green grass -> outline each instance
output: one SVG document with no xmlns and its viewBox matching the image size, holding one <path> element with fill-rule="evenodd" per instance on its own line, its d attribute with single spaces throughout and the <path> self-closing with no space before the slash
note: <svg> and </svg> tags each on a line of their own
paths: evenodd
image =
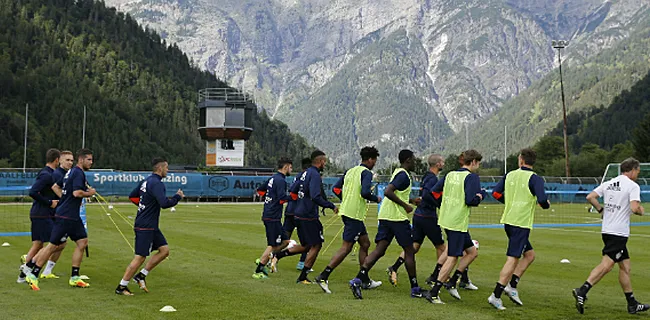
<svg viewBox="0 0 650 320">
<path fill-rule="evenodd" d="M 374 291 L 365 291 L 363 301 L 353 299 L 346 284 L 358 271 L 357 257 L 349 257 L 332 274 L 329 281 L 333 295 L 326 295 L 316 286 L 305 286 L 294 283 L 298 273 L 294 268 L 298 257 L 287 257 L 280 262 L 280 272 L 263 281 L 252 279 L 253 262 L 265 248 L 264 228 L 260 220 L 261 205 L 236 205 L 182 204 L 175 213 L 164 211 L 161 226 L 170 244 L 171 256 L 148 276 L 149 295 L 137 291 L 134 297 L 116 296 L 113 291 L 132 257 L 132 251 L 99 206 L 89 206 L 90 258 L 85 258 L 80 272 L 89 276 L 91 287 L 87 289 L 69 289 L 66 281 L 70 271 L 71 247 L 66 249 L 54 270 L 62 279 L 41 281 L 41 292 L 32 292 L 27 286 L 14 283 L 20 256 L 26 252 L 30 244 L 29 237 L 1 237 L 0 242 L 10 242 L 11 247 L 0 247 L 0 266 L 2 319 L 51 319 L 55 318 L 120 319 L 382 319 L 457 317 L 468 319 L 570 319 L 577 317 L 570 290 L 582 284 L 591 270 L 600 260 L 601 241 L 598 228 L 574 228 L 534 229 L 531 241 L 537 252 L 537 259 L 519 285 L 524 307 L 517 307 L 506 300 L 506 312 L 498 312 L 486 303 L 505 259 L 506 238 L 502 229 L 471 229 L 472 237 L 480 241 L 479 257 L 470 268 L 470 278 L 481 289 L 476 292 L 461 291 L 463 301 L 455 301 L 444 291 L 441 296 L 447 304 L 443 306 L 431 305 L 420 299 L 410 299 L 404 269 L 400 270 L 401 282 L 398 288 L 387 285 L 384 272 L 385 267 L 393 263 L 400 250 L 395 243 L 370 273 L 373 278 L 386 283 Z M 625 301 L 615 274 L 610 274 L 590 292 L 585 319 L 626 318 Z M 633 227 L 629 247 L 632 257 L 632 280 L 636 287 L 635 294 L 642 301 L 650 301 L 650 289 L 642 285 L 650 281 L 647 266 L 650 260 L 644 251 L 650 232 L 649 227 Z M 322 252 L 314 268 L 319 273 L 339 247 L 341 222 L 336 217 L 330 227 L 326 222 L 332 218 L 328 215 L 324 218 L 326 245 L 336 236 L 329 250 Z M 428 242 L 417 256 L 419 276 L 421 283 L 435 265 L 435 250 Z M 130 226 L 113 212 L 112 216 L 130 240 L 133 236 Z M 371 215 L 366 223 L 373 238 L 376 231 L 376 215 Z M 126 215 L 134 215 L 134 206 L 117 205 L 118 210 Z M 0 215 L 25 210 L 6 206 L 0 208 Z M 157 311 L 165 305 L 173 305 L 179 312 L 165 313 Z M 576 206 L 575 211 L 577 216 L 583 216 L 584 206 Z M 562 258 L 570 259 L 572 264 L 559 264 Z"/>
</svg>

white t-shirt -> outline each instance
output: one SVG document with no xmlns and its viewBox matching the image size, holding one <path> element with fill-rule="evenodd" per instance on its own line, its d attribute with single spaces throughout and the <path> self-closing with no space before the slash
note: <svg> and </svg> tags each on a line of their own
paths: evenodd
<svg viewBox="0 0 650 320">
<path fill-rule="evenodd" d="M 602 233 L 619 236 L 629 237 L 630 229 L 630 216 L 633 214 L 630 207 L 630 201 L 640 201 L 640 188 L 638 184 L 623 174 L 602 184 L 594 190 L 598 195 L 604 199 L 604 207 L 602 227 Z"/>
</svg>

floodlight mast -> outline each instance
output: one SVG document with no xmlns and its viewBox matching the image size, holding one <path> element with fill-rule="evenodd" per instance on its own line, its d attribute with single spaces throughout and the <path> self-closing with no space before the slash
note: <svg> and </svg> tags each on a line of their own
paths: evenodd
<svg viewBox="0 0 650 320">
<path fill-rule="evenodd" d="M 569 152 L 568 148 L 567 123 L 567 117 L 565 101 L 565 97 L 563 83 L 562 65 L 561 56 L 561 50 L 565 48 L 568 44 L 568 41 L 562 40 L 552 40 L 552 47 L 558 50 L 558 58 L 560 78 L 561 90 L 561 97 L 563 113 L 563 133 L 564 141 L 565 163 L 565 173 L 567 178 L 571 176 L 570 173 Z"/>
</svg>

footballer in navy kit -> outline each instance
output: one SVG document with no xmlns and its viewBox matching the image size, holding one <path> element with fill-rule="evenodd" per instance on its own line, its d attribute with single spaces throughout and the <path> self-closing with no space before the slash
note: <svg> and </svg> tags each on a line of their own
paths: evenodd
<svg viewBox="0 0 650 320">
<path fill-rule="evenodd" d="M 160 210 L 174 207 L 184 196 L 183 191 L 179 189 L 171 198 L 166 197 L 166 189 L 162 179 L 167 176 L 168 168 L 168 162 L 162 158 L 154 158 L 152 161 L 153 173 L 144 180 L 140 182 L 130 194 L 129 199 L 138 206 L 137 214 L 134 225 L 135 237 L 135 256 L 127 268 L 121 281 L 115 290 L 116 295 L 133 295 L 127 286 L 132 278 L 144 292 L 149 292 L 146 285 L 146 275 L 169 255 L 169 248 L 166 240 L 159 228 Z M 157 251 L 138 274 L 133 276 L 153 250 Z"/>
</svg>

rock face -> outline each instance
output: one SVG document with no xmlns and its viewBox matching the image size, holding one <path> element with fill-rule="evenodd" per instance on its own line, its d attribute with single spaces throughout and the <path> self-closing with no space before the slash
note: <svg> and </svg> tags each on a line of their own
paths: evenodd
<svg viewBox="0 0 650 320">
<path fill-rule="evenodd" d="M 549 40 L 559 38 L 571 40 L 570 58 L 574 61 L 583 61 L 627 37 L 635 16 L 647 8 L 650 0 L 623 1 L 579 0 L 296 0 L 106 0 L 107 4 L 129 13 L 141 23 L 159 31 L 168 42 L 175 42 L 201 67 L 211 71 L 232 85 L 254 93 L 259 106 L 326 151 L 341 165 L 356 163 L 359 146 L 375 144 L 387 159 L 393 162 L 399 149 L 410 148 L 417 152 L 442 149 L 447 138 L 490 116 L 506 101 L 519 94 L 554 68 L 557 61 Z"/>
</svg>

